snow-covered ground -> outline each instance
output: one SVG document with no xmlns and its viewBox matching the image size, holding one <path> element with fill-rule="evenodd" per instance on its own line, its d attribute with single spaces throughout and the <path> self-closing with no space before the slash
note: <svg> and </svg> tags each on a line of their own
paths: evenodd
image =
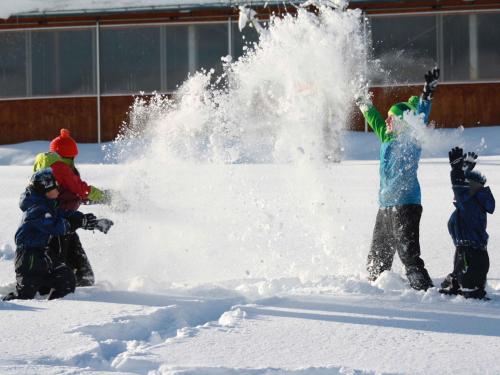
<svg viewBox="0 0 500 375">
<path fill-rule="evenodd" d="M 137 175 L 137 180 L 122 179 L 130 165 L 108 164 L 79 164 L 83 177 L 98 186 L 121 189 L 131 204 L 126 213 L 100 206 L 81 208 L 113 219 L 116 224 L 108 234 L 82 232 L 81 237 L 96 273 L 98 286 L 78 289 L 75 294 L 58 301 L 45 300 L 0 302 L 0 374 L 100 374 L 104 373 L 165 374 L 302 374 L 415 373 L 500 374 L 500 252 L 500 215 L 489 217 L 491 267 L 487 289 L 492 301 L 472 301 L 440 295 L 435 288 L 423 293 L 409 289 L 398 259 L 391 271 L 372 284 L 365 280 L 364 264 L 377 208 L 378 168 L 374 134 L 348 133 L 344 148 L 350 159 L 334 165 L 309 169 L 297 164 L 243 164 L 227 165 L 201 164 L 163 165 L 158 176 Z M 422 255 L 437 286 L 451 268 L 453 248 L 445 225 L 453 207 L 445 144 L 435 157 L 422 159 L 420 170 L 424 211 L 421 226 Z M 45 142 L 0 147 L 0 208 L 4 217 L 0 223 L 0 295 L 13 289 L 13 236 L 21 215 L 16 202 L 30 174 L 29 162 L 36 152 L 48 146 Z M 500 127 L 466 130 L 456 139 L 450 135 L 441 138 L 457 140 L 482 153 L 478 169 L 485 173 L 494 193 L 500 185 L 500 155 L 497 151 Z M 80 160 L 104 161 L 99 145 L 82 145 Z M 140 190 L 130 190 L 130 185 L 141 185 Z M 142 197 L 129 195 L 142 190 Z"/>
</svg>

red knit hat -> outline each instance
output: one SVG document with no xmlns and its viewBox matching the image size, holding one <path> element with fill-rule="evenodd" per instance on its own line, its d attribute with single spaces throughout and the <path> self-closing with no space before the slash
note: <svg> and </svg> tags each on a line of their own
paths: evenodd
<svg viewBox="0 0 500 375">
<path fill-rule="evenodd" d="M 70 158 L 74 157 L 78 155 L 78 148 L 76 143 L 70 134 L 69 130 L 65 129 L 60 129 L 60 136 L 56 137 L 50 144 L 50 151 L 55 152 L 61 156 L 64 157 Z"/>
</svg>

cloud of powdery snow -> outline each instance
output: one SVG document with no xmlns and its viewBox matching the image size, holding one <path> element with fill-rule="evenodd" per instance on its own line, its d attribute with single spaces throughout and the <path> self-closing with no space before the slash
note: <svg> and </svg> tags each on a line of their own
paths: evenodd
<svg viewBox="0 0 500 375">
<path fill-rule="evenodd" d="M 332 6 L 317 3 L 316 13 L 299 7 L 296 14 L 272 18 L 257 44 L 248 47 L 247 54 L 236 61 L 224 57 L 224 74 L 217 78 L 213 72 L 198 72 L 190 77 L 170 99 L 159 95 L 149 100 L 137 99 L 130 114 L 130 120 L 115 144 L 114 153 L 127 167 L 123 175 L 123 192 L 132 204 L 122 220 L 131 226 L 121 239 L 123 267 L 117 267 L 115 279 L 134 280 L 134 285 L 141 285 L 147 278 L 166 282 L 223 280 L 232 278 L 297 276 L 306 278 L 334 272 L 352 274 L 359 271 L 358 253 L 364 257 L 365 248 L 359 250 L 354 243 L 343 256 L 335 243 L 333 229 L 345 226 L 332 214 L 336 197 L 331 185 L 336 183 L 331 161 L 340 157 L 339 131 L 345 127 L 351 117 L 355 78 L 366 69 L 365 46 L 363 42 L 363 18 L 360 10 L 345 10 L 346 2 L 338 1 Z"/>
</svg>

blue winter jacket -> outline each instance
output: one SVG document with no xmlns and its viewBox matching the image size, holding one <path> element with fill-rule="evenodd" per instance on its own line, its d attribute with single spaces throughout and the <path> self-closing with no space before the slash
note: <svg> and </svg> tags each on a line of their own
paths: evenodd
<svg viewBox="0 0 500 375">
<path fill-rule="evenodd" d="M 475 194 L 471 196 L 469 193 L 470 189 L 469 185 L 454 185 L 453 188 L 455 199 L 454 204 L 456 208 L 452 214 L 448 222 L 448 229 L 455 245 L 458 246 L 486 247 L 489 237 L 486 231 L 487 223 L 487 213 L 492 214 L 495 209 L 495 200 L 489 187 L 483 187 Z"/>
<path fill-rule="evenodd" d="M 385 207 L 414 204 L 421 204 L 421 191 L 417 175 L 418 165 L 421 155 L 421 146 L 414 138 L 402 135 L 396 137 L 392 134 L 386 133 L 386 126 L 385 121 L 373 105 L 366 111 L 363 114 L 368 123 L 382 142 L 380 150 L 380 163 L 379 172 L 380 176 L 379 205 Z M 431 106 L 431 101 L 427 101 L 420 98 L 418 102 L 417 111 L 418 114 L 424 114 L 424 122 L 428 123 Z"/>
<path fill-rule="evenodd" d="M 15 234 L 15 243 L 18 248 L 42 248 L 47 246 L 52 236 L 58 236 L 67 234 L 71 231 L 69 222 L 66 218 L 75 215 L 84 215 L 77 211 L 64 211 L 56 209 L 57 200 L 52 200 L 27 188 L 20 198 L 20 207 L 23 212 L 21 224 Z"/>
</svg>

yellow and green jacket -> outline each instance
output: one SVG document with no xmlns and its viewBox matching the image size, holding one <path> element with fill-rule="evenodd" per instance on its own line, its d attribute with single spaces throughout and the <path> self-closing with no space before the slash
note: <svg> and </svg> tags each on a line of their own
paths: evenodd
<svg viewBox="0 0 500 375">
<path fill-rule="evenodd" d="M 74 164 L 74 160 L 70 158 L 66 158 L 62 157 L 56 153 L 50 152 L 41 153 L 36 156 L 33 168 L 34 172 L 44 168 L 51 168 L 54 176 L 59 186 L 60 194 L 58 199 L 60 208 L 70 210 L 77 210 L 82 202 L 87 200 L 96 203 L 104 200 L 104 193 L 97 188 L 88 184 L 80 178 L 80 175 Z"/>
</svg>

